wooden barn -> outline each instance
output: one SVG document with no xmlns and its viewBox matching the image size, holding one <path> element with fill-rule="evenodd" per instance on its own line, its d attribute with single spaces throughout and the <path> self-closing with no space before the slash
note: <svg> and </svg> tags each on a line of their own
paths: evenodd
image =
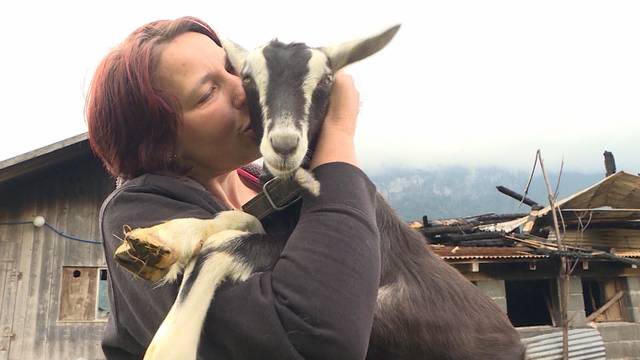
<svg viewBox="0 0 640 360">
<path fill-rule="evenodd" d="M 100 341 L 108 308 L 105 264 L 102 247 L 99 243 L 99 231 L 97 225 L 98 212 L 102 201 L 113 188 L 113 181 L 90 151 L 86 133 L 10 159 L 0 162 L 0 360 L 46 359 L 77 360 L 103 359 Z"/>
</svg>

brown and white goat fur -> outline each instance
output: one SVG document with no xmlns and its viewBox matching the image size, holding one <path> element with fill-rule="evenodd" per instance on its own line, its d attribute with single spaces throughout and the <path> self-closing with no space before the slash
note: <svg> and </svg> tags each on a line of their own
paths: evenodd
<svg viewBox="0 0 640 360">
<path fill-rule="evenodd" d="M 495 303 L 429 249 L 423 237 L 400 220 L 378 193 L 376 213 L 381 240 L 382 272 L 367 359 L 524 359 L 524 349 L 515 330 L 506 316 Z M 260 147 L 266 169 L 276 177 L 302 176 L 312 192 L 319 191 L 315 180 L 300 173 L 314 148 L 328 105 L 334 73 L 344 66 L 369 56 L 383 48 L 396 35 L 399 25 L 377 35 L 329 47 L 313 48 L 301 43 L 284 44 L 275 40 L 251 52 L 231 42 L 225 40 L 224 45 L 229 60 L 243 81 L 251 114 L 253 129 L 261 140 Z M 164 281 L 172 281 L 184 268 L 184 277 L 177 300 L 152 341 L 144 359 L 195 359 L 201 330 L 207 309 L 213 298 L 217 286 L 224 280 L 243 281 L 257 269 L 272 266 L 284 244 L 269 244 L 255 235 L 263 232 L 260 223 L 249 215 L 237 211 L 221 213 L 212 220 L 179 219 L 150 228 L 130 231 L 126 235 L 130 241 L 156 244 L 175 256 L 158 268 Z M 264 249 L 259 255 L 246 249 L 259 242 Z"/>
</svg>

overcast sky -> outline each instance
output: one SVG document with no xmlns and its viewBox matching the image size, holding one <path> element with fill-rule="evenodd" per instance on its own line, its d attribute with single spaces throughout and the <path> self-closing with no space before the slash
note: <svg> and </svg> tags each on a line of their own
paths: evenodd
<svg viewBox="0 0 640 360">
<path fill-rule="evenodd" d="M 137 26 L 152 20 L 190 15 L 201 17 L 220 33 L 250 49 L 275 37 L 285 41 L 302 41 L 317 47 L 368 35 L 399 22 L 403 26 L 393 42 L 380 53 L 348 68 L 359 88 L 362 103 L 357 140 L 360 160 L 368 168 L 397 164 L 429 168 L 442 165 L 501 166 L 530 169 L 536 149 L 541 148 L 547 166 L 557 168 L 563 156 L 566 170 L 603 171 L 603 150 L 613 151 L 619 169 L 640 172 L 640 1 L 387 1 L 183 1 L 12 1 L 0 6 L 0 32 L 2 50 L 0 58 L 0 97 L 2 104 L 0 140 L 0 161 L 87 131 L 83 115 L 85 93 L 98 61 Z"/>
</svg>

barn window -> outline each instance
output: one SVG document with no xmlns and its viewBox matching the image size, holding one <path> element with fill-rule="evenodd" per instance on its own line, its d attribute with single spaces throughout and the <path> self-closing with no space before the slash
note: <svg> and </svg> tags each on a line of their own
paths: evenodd
<svg viewBox="0 0 640 360">
<path fill-rule="evenodd" d="M 553 325 L 553 319 L 552 282 L 548 280 L 525 280 L 511 281 L 505 280 L 505 286 L 507 305 L 507 314 L 513 325 L 517 327 L 544 325 Z"/>
<path fill-rule="evenodd" d="M 96 314 L 96 319 L 106 319 L 110 311 L 107 289 L 107 269 L 99 269 L 98 290 Z"/>
<path fill-rule="evenodd" d="M 624 278 L 615 278 L 601 279 L 582 279 L 583 296 L 585 308 L 585 313 L 588 321 L 602 322 L 621 321 L 628 321 L 622 303 L 624 290 Z"/>
<path fill-rule="evenodd" d="M 106 295 L 106 280 L 107 276 L 106 269 L 95 267 L 62 267 L 62 274 L 59 319 L 61 321 L 92 321 L 105 319 L 109 312 L 108 301 Z"/>
</svg>

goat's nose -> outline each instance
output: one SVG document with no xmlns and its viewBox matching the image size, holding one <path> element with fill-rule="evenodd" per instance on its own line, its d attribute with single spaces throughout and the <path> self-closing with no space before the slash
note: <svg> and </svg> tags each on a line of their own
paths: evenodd
<svg viewBox="0 0 640 360">
<path fill-rule="evenodd" d="M 270 142 L 272 147 L 274 151 L 280 155 L 288 155 L 294 152 L 298 145 L 299 141 L 299 137 L 295 134 L 279 134 L 276 136 L 270 136 Z"/>
</svg>

